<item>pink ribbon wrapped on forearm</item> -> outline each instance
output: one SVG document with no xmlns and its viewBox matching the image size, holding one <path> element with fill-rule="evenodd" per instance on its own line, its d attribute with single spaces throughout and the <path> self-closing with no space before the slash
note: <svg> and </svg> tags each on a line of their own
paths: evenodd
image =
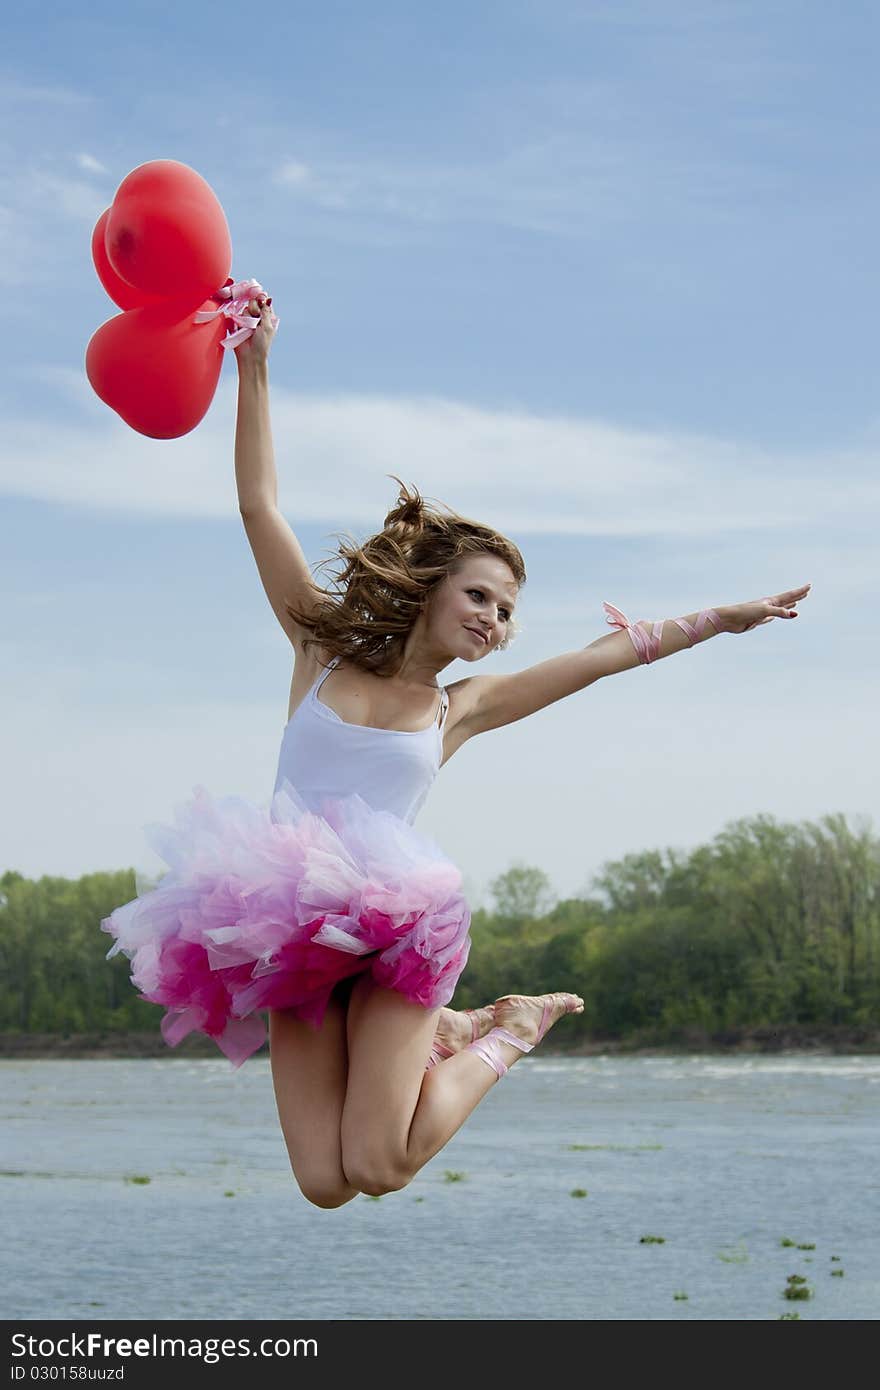
<svg viewBox="0 0 880 1390">
<path fill-rule="evenodd" d="M 641 664 L 648 664 L 658 657 L 663 623 L 653 625 L 651 634 L 646 633 L 643 629 L 631 623 L 619 609 L 605 601 L 603 605 L 606 612 L 606 621 L 613 627 L 627 631 L 629 635 Z"/>
<path fill-rule="evenodd" d="M 230 282 L 216 293 L 224 300 L 215 310 L 199 310 L 192 320 L 198 324 L 208 322 L 222 315 L 231 321 L 221 345 L 225 349 L 234 348 L 251 336 L 259 325 L 260 318 L 249 313 L 248 307 L 251 300 L 264 291 L 258 280 L 250 279 L 244 281 Z M 269 311 L 273 330 L 278 328 L 279 320 L 273 311 Z"/>
<path fill-rule="evenodd" d="M 651 632 L 647 632 L 636 624 L 632 624 L 623 612 L 608 602 L 603 602 L 608 624 L 618 629 L 627 631 L 641 664 L 649 664 L 659 658 L 664 620 L 652 623 Z M 672 619 L 686 635 L 691 646 L 701 639 L 705 627 L 710 621 L 718 634 L 724 630 L 722 620 L 714 609 L 700 611 L 694 626 L 684 617 Z M 641 618 L 638 622 L 649 621 Z"/>
</svg>

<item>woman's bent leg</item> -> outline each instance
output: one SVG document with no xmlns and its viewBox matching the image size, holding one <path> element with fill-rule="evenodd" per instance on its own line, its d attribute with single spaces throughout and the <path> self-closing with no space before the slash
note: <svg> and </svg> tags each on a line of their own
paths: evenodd
<svg viewBox="0 0 880 1390">
<path fill-rule="evenodd" d="M 349 1184 L 374 1196 L 401 1188 L 448 1141 L 490 1089 L 497 1078 L 486 1064 L 466 1049 L 425 1072 L 440 1009 L 429 1010 L 406 999 L 396 991 L 378 987 L 369 976 L 361 976 L 352 992 L 348 1034 L 349 1062 L 348 1083 L 341 1123 L 342 1166 Z"/>
<path fill-rule="evenodd" d="M 365 1192 L 379 1194 L 401 1188 L 447 1143 L 499 1078 L 496 1070 L 468 1047 L 424 1072 L 439 1011 L 422 1009 L 394 991 L 377 987 L 369 976 L 363 976 L 353 990 L 348 1029 L 349 1075 L 341 1126 L 342 1164 L 348 1181 Z M 542 1035 L 540 1024 L 547 1019 L 543 1032 L 566 1013 L 583 1011 L 583 1000 L 574 994 L 564 993 L 540 996 L 506 996 L 495 1004 L 495 1020 L 514 1031 L 531 1048 Z M 520 1048 L 496 1037 L 496 1053 L 508 1069 L 524 1054 Z"/>
<path fill-rule="evenodd" d="M 322 1208 L 338 1207 L 354 1198 L 360 1190 L 348 1181 L 341 1162 L 341 1122 L 348 1072 L 345 986 L 342 997 L 332 996 L 318 1032 L 286 1010 L 272 1010 L 269 1019 L 271 1069 L 278 1114 L 294 1175 L 305 1198 Z"/>
</svg>

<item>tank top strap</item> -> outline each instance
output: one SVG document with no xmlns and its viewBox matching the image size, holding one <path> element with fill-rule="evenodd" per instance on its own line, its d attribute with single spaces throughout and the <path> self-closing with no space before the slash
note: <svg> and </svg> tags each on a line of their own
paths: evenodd
<svg viewBox="0 0 880 1390">
<path fill-rule="evenodd" d="M 324 680 L 338 664 L 340 659 L 339 656 L 333 656 L 327 666 L 321 669 L 311 689 L 311 694 L 316 698 L 319 689 Z"/>
<path fill-rule="evenodd" d="M 446 687 L 441 687 L 441 697 L 440 706 L 437 723 L 437 728 L 442 729 L 444 725 L 449 705 L 449 697 Z"/>
</svg>

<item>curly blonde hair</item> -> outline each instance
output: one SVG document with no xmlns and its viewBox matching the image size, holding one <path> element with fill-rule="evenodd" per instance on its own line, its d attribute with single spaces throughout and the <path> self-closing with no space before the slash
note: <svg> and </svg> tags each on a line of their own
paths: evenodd
<svg viewBox="0 0 880 1390">
<path fill-rule="evenodd" d="M 360 544 L 347 533 L 332 533 L 341 538 L 337 553 L 317 566 L 318 571 L 342 561 L 341 573 L 333 576 L 330 589 L 314 585 L 315 601 L 307 612 L 288 602 L 284 605 L 292 620 L 309 633 L 302 647 L 316 645 L 378 675 L 389 677 L 400 672 L 407 635 L 437 586 L 460 567 L 466 556 L 487 552 L 503 560 L 510 568 L 519 589 L 527 582 L 523 558 L 516 545 L 493 528 L 455 513 L 443 504 L 431 507 L 415 488 L 408 489 L 396 475 L 387 475 L 400 485 L 398 502 L 386 516 L 382 530 Z M 518 629 L 511 617 L 505 638 L 497 650 L 506 650 Z"/>
</svg>

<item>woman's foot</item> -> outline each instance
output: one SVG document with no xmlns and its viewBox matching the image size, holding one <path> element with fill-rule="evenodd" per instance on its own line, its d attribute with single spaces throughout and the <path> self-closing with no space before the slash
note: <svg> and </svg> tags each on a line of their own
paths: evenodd
<svg viewBox="0 0 880 1390">
<path fill-rule="evenodd" d="M 556 993 L 538 996 L 505 996 L 495 1001 L 495 1026 L 506 1029 L 533 1047 L 542 1039 L 553 1025 L 566 1014 L 584 1012 L 584 1002 L 581 997 L 570 993 Z"/>
<path fill-rule="evenodd" d="M 441 1009 L 435 1033 L 435 1045 L 439 1043 L 444 1050 L 443 1055 L 450 1055 L 461 1051 L 473 1040 L 484 1036 L 494 1025 L 494 1005 L 490 1004 L 474 1010 L 457 1011 L 446 1008 Z"/>
<path fill-rule="evenodd" d="M 584 1002 L 579 996 L 568 993 L 556 993 L 537 996 L 505 996 L 495 1001 L 495 1024 L 485 1039 L 472 1041 L 467 1050 L 472 1052 L 491 1068 L 499 1078 L 505 1075 L 509 1068 L 520 1056 L 533 1050 L 551 1028 L 564 1014 L 584 1012 Z"/>
</svg>

